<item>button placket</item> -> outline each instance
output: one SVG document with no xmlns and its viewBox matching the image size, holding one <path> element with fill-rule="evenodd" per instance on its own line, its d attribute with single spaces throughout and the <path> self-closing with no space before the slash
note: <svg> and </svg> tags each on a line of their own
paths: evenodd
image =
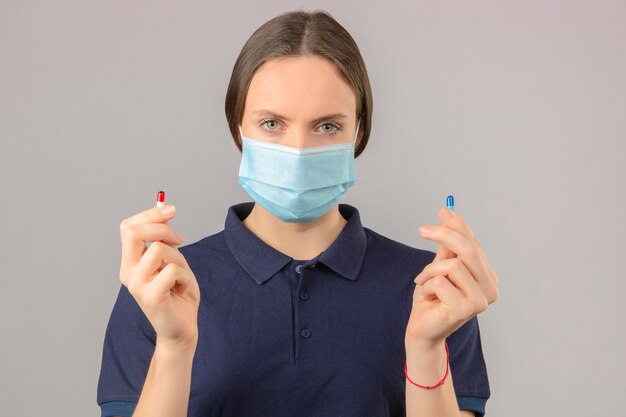
<svg viewBox="0 0 626 417">
<path fill-rule="evenodd" d="M 309 263 L 297 264 L 292 271 L 295 272 L 294 277 L 297 283 L 295 287 L 297 294 L 297 298 L 293 301 L 298 301 L 294 306 L 296 312 L 294 318 L 296 331 L 295 336 L 298 338 L 295 342 L 295 364 L 300 359 L 304 359 L 309 358 L 310 354 L 309 349 L 312 348 L 308 339 L 312 337 L 312 332 L 309 327 L 311 323 L 309 322 L 310 316 L 306 313 L 310 310 L 307 306 L 310 302 L 310 294 L 307 290 L 303 289 L 307 286 L 304 281 L 305 264 L 310 270 L 316 267 L 317 262 Z"/>
<path fill-rule="evenodd" d="M 309 294 L 306 290 L 302 290 L 299 294 L 299 298 L 302 300 L 308 300 L 309 298 Z M 302 274 L 303 266 L 302 264 L 298 265 L 297 265 L 295 269 L 298 274 Z M 311 267 L 312 268 L 314 267 L 314 263 Z"/>
</svg>

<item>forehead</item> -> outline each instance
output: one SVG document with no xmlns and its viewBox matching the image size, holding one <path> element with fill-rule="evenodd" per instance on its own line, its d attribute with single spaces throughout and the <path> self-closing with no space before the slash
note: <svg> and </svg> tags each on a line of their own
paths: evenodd
<svg viewBox="0 0 626 417">
<path fill-rule="evenodd" d="M 332 110 L 343 111 L 349 114 L 356 110 L 356 97 L 351 87 L 343 78 L 337 67 L 331 62 L 326 59 L 316 56 L 299 56 L 297 57 L 282 57 L 273 59 L 266 62 L 259 68 L 253 77 L 246 98 L 245 113 L 268 108 L 281 114 L 304 114 L 311 115 Z"/>
</svg>

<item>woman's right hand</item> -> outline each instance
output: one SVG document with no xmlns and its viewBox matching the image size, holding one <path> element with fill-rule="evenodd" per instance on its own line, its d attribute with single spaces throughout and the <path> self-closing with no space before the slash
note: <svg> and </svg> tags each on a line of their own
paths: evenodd
<svg viewBox="0 0 626 417">
<path fill-rule="evenodd" d="M 120 273 L 120 280 L 129 290 L 156 331 L 158 343 L 171 348 L 195 348 L 198 339 L 197 318 L 200 299 L 200 290 L 195 276 L 182 254 L 175 246 L 181 244 L 183 240 L 167 223 L 176 214 L 163 215 L 160 210 L 174 206 L 166 205 L 161 207 L 153 207 L 123 220 L 120 225 L 122 248 L 122 255 Z M 148 247 L 145 242 L 152 242 Z"/>
</svg>

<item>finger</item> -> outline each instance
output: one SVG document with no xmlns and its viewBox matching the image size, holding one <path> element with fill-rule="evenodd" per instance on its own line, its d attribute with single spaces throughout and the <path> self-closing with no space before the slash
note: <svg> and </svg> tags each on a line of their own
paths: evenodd
<svg viewBox="0 0 626 417">
<path fill-rule="evenodd" d="M 174 263 L 183 268 L 189 269 L 186 259 L 179 250 L 159 241 L 155 241 L 148 248 L 137 264 L 133 269 L 131 276 L 131 280 L 128 286 L 139 290 L 145 286 L 160 270 L 170 263 Z"/>
<path fill-rule="evenodd" d="M 443 225 L 457 231 L 475 243 L 479 250 L 479 255 L 489 271 L 489 277 L 497 284 L 498 277 L 489 264 L 484 251 L 478 238 L 473 230 L 457 211 L 446 209 L 448 208 L 441 208 L 438 213 L 439 216 L 442 221 Z"/>
<path fill-rule="evenodd" d="M 444 259 L 448 259 L 456 256 L 457 255 L 448 248 L 443 245 L 440 244 L 437 251 L 435 256 L 432 262 L 435 262 Z"/>
<path fill-rule="evenodd" d="M 163 301 L 169 294 L 172 290 L 179 294 L 185 291 L 191 282 L 192 275 L 188 274 L 186 269 L 182 268 L 177 264 L 173 263 L 168 263 L 151 281 L 146 284 L 143 294 L 144 298 L 153 300 L 156 303 Z"/>
<path fill-rule="evenodd" d="M 151 223 L 164 222 L 171 219 L 175 216 L 176 212 L 175 206 L 171 205 L 165 205 L 160 207 L 154 206 L 148 209 L 138 213 L 124 220 L 123 222 L 129 225 L 147 223 Z M 175 210 L 168 214 L 163 214 L 160 212 L 168 208 L 172 208 Z"/>
<path fill-rule="evenodd" d="M 431 262 L 437 262 L 446 259 L 454 258 L 458 255 L 452 251 L 444 245 L 440 243 L 438 246 L 438 248 L 435 256 Z"/>
<path fill-rule="evenodd" d="M 477 279 L 481 287 L 487 290 L 495 284 L 485 260 L 485 256 L 480 256 L 482 249 L 478 248 L 473 241 L 468 238 L 457 231 L 446 226 L 429 226 L 433 228 L 433 232 L 428 234 L 421 233 L 426 239 L 438 241 L 442 245 L 448 248 L 460 258 L 473 276 Z"/>
<path fill-rule="evenodd" d="M 498 282 L 498 277 L 494 270 L 493 270 L 490 265 L 489 268 L 491 272 L 492 276 L 492 279 L 493 277 L 495 283 L 497 284 Z"/>
<path fill-rule="evenodd" d="M 452 229 L 456 231 L 470 240 L 477 244 L 477 246 L 480 246 L 476 235 L 469 225 L 462 217 L 458 212 L 445 208 L 441 208 L 438 213 L 438 215 L 441 220 L 443 225 Z"/>
<path fill-rule="evenodd" d="M 423 285 L 437 276 L 446 276 L 451 283 L 460 290 L 465 297 L 474 305 L 476 311 L 484 311 L 488 305 L 486 296 L 475 278 L 473 277 L 459 258 L 452 258 L 429 264 L 418 276 L 415 281 L 419 285 Z"/>
<path fill-rule="evenodd" d="M 173 246 L 179 245 L 184 241 L 182 237 L 175 232 L 169 225 L 161 223 L 152 223 L 148 224 L 141 224 L 129 227 L 126 231 L 128 235 L 132 236 L 131 239 L 136 239 L 140 241 L 141 253 L 137 253 L 129 250 L 123 244 L 121 265 L 120 270 L 120 277 L 126 277 L 130 275 L 143 256 L 147 249 L 144 243 L 145 241 L 153 242 L 150 246 L 157 241 Z"/>
<path fill-rule="evenodd" d="M 180 244 L 184 241 L 183 237 L 174 230 L 169 224 L 163 223 L 146 223 L 129 226 L 128 231 L 144 242 L 149 242 L 160 241 L 175 246 Z"/>
<path fill-rule="evenodd" d="M 439 244 L 437 252 L 432 262 L 435 262 L 446 259 L 454 258 L 458 255 L 457 254 L 453 252 L 445 246 L 443 244 Z"/>
<path fill-rule="evenodd" d="M 450 227 L 471 240 L 475 238 L 473 232 L 463 220 L 459 214 L 446 208 L 442 208 L 438 211 L 438 215 L 442 222 L 442 226 Z M 433 261 L 437 261 L 443 259 L 448 259 L 456 256 L 457 254 L 452 250 L 440 244 L 441 253 L 438 251 L 437 255 Z"/>
<path fill-rule="evenodd" d="M 421 288 L 421 292 L 424 299 L 432 299 L 434 296 L 440 300 L 443 305 L 442 313 L 446 315 L 446 318 L 457 320 L 465 318 L 466 306 L 468 303 L 463 295 L 445 276 L 437 276 L 426 282 Z"/>
<path fill-rule="evenodd" d="M 120 225 L 120 230 L 122 245 L 122 270 L 131 267 L 137 263 L 145 251 L 145 242 L 152 242 L 156 240 L 162 240 L 172 244 L 179 244 L 183 242 L 182 237 L 174 232 L 165 222 L 171 219 L 174 214 L 166 216 L 160 214 L 156 207 L 124 220 Z M 140 219 L 146 220 L 141 223 Z"/>
</svg>

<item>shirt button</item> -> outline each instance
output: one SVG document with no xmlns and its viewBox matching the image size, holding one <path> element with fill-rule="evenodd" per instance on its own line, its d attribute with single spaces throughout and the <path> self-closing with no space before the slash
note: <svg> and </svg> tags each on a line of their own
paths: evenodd
<svg viewBox="0 0 626 417">
<path fill-rule="evenodd" d="M 307 338 L 309 338 L 311 336 L 311 332 L 307 329 L 302 329 L 300 333 L 302 337 Z"/>
<path fill-rule="evenodd" d="M 306 291 L 301 291 L 300 296 L 300 297 L 302 300 L 306 300 L 309 299 L 309 293 Z"/>
<path fill-rule="evenodd" d="M 298 274 L 300 274 L 301 273 L 303 268 L 302 269 L 302 265 L 297 265 L 295 269 Z"/>
</svg>

